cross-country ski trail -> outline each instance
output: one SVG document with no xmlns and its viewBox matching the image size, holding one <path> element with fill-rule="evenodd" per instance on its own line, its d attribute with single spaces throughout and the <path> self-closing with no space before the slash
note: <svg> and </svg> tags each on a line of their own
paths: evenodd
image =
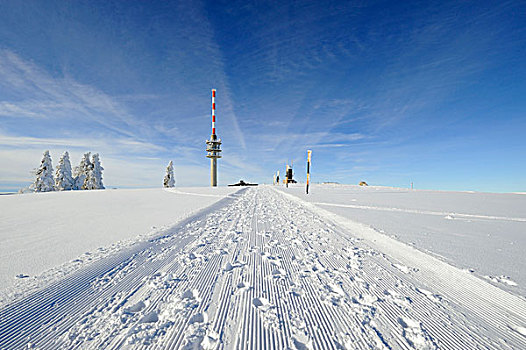
<svg viewBox="0 0 526 350">
<path fill-rule="evenodd" d="M 412 267 L 405 265 L 392 254 L 375 248 L 360 236 L 298 200 L 293 200 L 269 187 L 241 189 L 236 194 L 166 232 L 162 236 L 137 244 L 66 275 L 61 279 L 5 305 L 0 309 L 0 349 L 117 349 L 122 348 L 155 349 L 526 349 L 526 301 L 434 258 L 414 258 Z"/>
</svg>

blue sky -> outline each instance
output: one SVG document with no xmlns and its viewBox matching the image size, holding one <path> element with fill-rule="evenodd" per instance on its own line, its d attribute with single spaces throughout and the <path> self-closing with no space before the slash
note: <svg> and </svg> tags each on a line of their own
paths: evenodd
<svg viewBox="0 0 526 350">
<path fill-rule="evenodd" d="M 369 184 L 406 187 L 413 181 L 416 188 L 507 192 L 526 191 L 526 3 L 515 1 L 414 1 L 323 1 L 212 1 L 57 1 L 0 1 L 0 162 L 0 191 L 14 190 L 31 183 L 30 170 L 38 166 L 44 150 L 49 149 L 55 164 L 64 150 L 70 151 L 73 166 L 85 151 L 101 153 L 106 187 L 160 187 L 167 161 L 174 160 L 178 186 L 209 185 L 209 162 L 203 149 L 210 132 L 210 88 L 217 88 L 217 131 L 223 142 L 224 157 L 219 162 L 219 185 L 239 181 L 270 182 L 275 171 L 283 173 L 286 162 L 293 160 L 297 179 L 304 180 L 306 149 L 313 149 L 312 181 L 332 181 L 355 184 L 364 179 Z"/>
</svg>

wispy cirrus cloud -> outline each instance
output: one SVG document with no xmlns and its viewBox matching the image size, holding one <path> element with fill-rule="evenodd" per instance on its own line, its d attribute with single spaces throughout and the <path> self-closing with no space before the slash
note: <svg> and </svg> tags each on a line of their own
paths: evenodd
<svg viewBox="0 0 526 350">
<path fill-rule="evenodd" d="M 0 51 L 0 87 L 7 97 L 13 97 L 0 102 L 0 115 L 4 117 L 18 117 L 60 119 L 72 125 L 78 124 L 95 123 L 100 127 L 122 135 L 137 137 L 141 127 L 145 124 L 128 112 L 126 108 L 110 96 L 97 89 L 87 85 L 79 83 L 68 77 L 57 78 L 52 76 L 36 65 L 23 59 L 11 51 L 5 49 Z"/>
<path fill-rule="evenodd" d="M 24 102 L 20 103 L 0 102 L 0 116 L 11 117 L 15 117 L 42 118 L 46 116 L 42 113 L 40 113 L 41 109 L 46 106 L 39 104 L 38 106 L 34 106 L 33 103 Z M 40 110 L 39 112 L 34 111 L 36 110 Z"/>
<path fill-rule="evenodd" d="M 141 142 L 134 139 L 124 138 L 115 139 L 99 138 L 42 138 L 22 136 L 9 136 L 0 134 L 0 147 L 13 149 L 20 148 L 31 148 L 42 149 L 48 147 L 65 147 L 88 150 L 103 150 L 109 154 L 119 154 L 127 152 L 136 153 L 155 153 L 166 150 L 165 148 L 157 145 L 145 142 Z"/>
</svg>

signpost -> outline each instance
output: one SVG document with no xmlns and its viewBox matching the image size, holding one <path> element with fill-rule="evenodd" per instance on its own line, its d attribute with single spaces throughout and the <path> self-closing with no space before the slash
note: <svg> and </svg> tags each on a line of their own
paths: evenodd
<svg viewBox="0 0 526 350">
<path fill-rule="evenodd" d="M 307 175 L 306 190 L 306 194 L 310 193 L 309 192 L 310 173 L 311 156 L 312 152 L 313 151 L 309 150 L 307 152 Z"/>
</svg>

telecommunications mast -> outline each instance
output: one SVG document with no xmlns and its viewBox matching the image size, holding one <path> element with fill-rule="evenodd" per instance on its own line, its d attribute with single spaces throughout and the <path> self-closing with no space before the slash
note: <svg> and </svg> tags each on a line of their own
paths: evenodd
<svg viewBox="0 0 526 350">
<path fill-rule="evenodd" d="M 212 88 L 212 133 L 209 140 L 206 141 L 207 146 L 206 149 L 207 153 L 207 157 L 211 159 L 211 186 L 216 188 L 217 184 L 217 159 L 221 157 L 221 139 L 217 138 L 215 130 L 215 102 L 216 90 Z"/>
</svg>

